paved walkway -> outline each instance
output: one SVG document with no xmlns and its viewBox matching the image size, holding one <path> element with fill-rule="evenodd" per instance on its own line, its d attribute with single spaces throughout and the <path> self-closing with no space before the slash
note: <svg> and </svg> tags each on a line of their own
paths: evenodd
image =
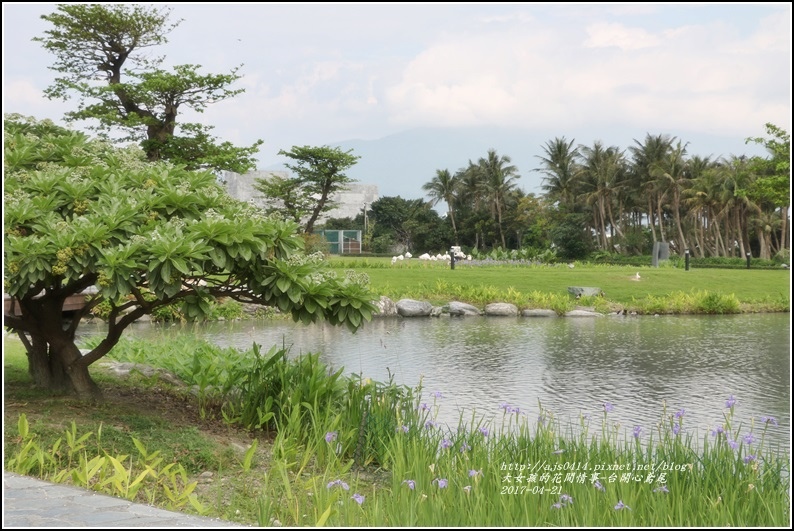
<svg viewBox="0 0 794 531">
<path fill-rule="evenodd" d="M 4 471 L 3 482 L 3 528 L 40 527 L 60 528 L 65 527 L 192 527 L 239 528 L 244 526 L 222 520 L 189 515 L 160 509 L 118 498 L 71 486 L 48 483 L 41 480 Z"/>
</svg>

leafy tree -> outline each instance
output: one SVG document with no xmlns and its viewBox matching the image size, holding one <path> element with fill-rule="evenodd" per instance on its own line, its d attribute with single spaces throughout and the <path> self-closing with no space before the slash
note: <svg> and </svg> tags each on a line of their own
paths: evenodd
<svg viewBox="0 0 794 531">
<path fill-rule="evenodd" d="M 432 252 L 448 249 L 451 244 L 451 236 L 436 211 L 432 209 L 431 204 L 420 199 L 407 200 L 398 196 L 394 197 L 387 196 L 380 198 L 371 204 L 371 222 L 374 226 L 373 250 L 377 252 L 389 252 L 388 246 L 396 244 L 415 254 L 427 251 Z"/>
<path fill-rule="evenodd" d="M 334 209 L 336 205 L 331 199 L 334 193 L 345 190 L 347 184 L 355 181 L 343 173 L 358 162 L 361 157 L 352 155 L 352 149 L 344 152 L 339 148 L 327 147 L 293 146 L 290 151 L 279 150 L 279 155 L 285 155 L 296 162 L 284 165 L 295 173 L 292 177 L 280 177 L 275 175 L 265 179 L 256 179 L 254 187 L 263 194 L 266 199 L 276 200 L 275 204 L 267 210 L 271 213 L 286 213 L 290 219 L 298 223 L 307 218 L 304 227 L 304 233 L 311 234 L 320 215 Z"/>
<path fill-rule="evenodd" d="M 791 193 L 790 186 L 791 180 L 790 157 L 790 134 L 783 129 L 771 123 L 765 124 L 767 135 L 772 138 L 754 137 L 748 138 L 746 142 L 764 145 L 771 157 L 765 159 L 755 156 L 751 161 L 751 165 L 758 176 L 746 192 L 757 203 L 765 203 L 781 210 L 780 215 L 783 248 L 789 248 L 788 233 L 788 217 Z"/>
<path fill-rule="evenodd" d="M 178 123 L 179 112 L 188 109 L 201 113 L 209 105 L 238 95 L 244 90 L 229 88 L 240 76 L 236 67 L 227 74 L 200 74 L 198 65 L 176 65 L 171 72 L 160 68 L 163 58 L 146 56 L 147 49 L 167 42 L 166 35 L 182 21 L 169 23 L 170 8 L 123 4 L 61 4 L 53 14 L 41 16 L 54 26 L 33 40 L 55 55 L 55 63 L 50 68 L 60 75 L 44 93 L 50 98 L 68 99 L 75 94 L 79 101 L 77 110 L 66 113 L 67 120 L 97 120 L 99 125 L 91 126 L 102 134 L 122 131 L 122 140 L 140 142 L 149 161 L 168 160 L 191 169 L 227 170 L 243 173 L 256 167 L 254 156 L 262 140 L 249 147 L 236 147 L 228 142 L 220 142 L 209 134 L 213 127 L 194 123 Z"/>
<path fill-rule="evenodd" d="M 585 214 L 576 214 L 568 213 L 559 215 L 560 219 L 552 227 L 550 233 L 551 238 L 556 248 L 558 256 L 563 259 L 574 260 L 586 258 L 589 253 L 593 250 L 593 239 L 586 224 L 587 220 Z"/>
<path fill-rule="evenodd" d="M 522 234 L 521 245 L 530 247 L 541 250 L 546 249 L 550 246 L 549 232 L 551 225 L 551 218 L 553 206 L 547 198 L 543 197 L 536 197 L 535 194 L 529 194 L 520 199 L 517 204 L 516 211 L 516 223 L 522 227 Z"/>
<path fill-rule="evenodd" d="M 250 205 L 230 198 L 209 171 L 190 171 L 167 162 L 149 163 L 138 148 L 119 149 L 76 132 L 17 116 L 7 116 L 4 125 L 5 170 L 4 183 L 4 291 L 13 297 L 21 315 L 4 315 L 4 324 L 17 332 L 27 348 L 30 372 L 36 384 L 52 389 L 73 390 L 86 399 L 102 395 L 88 373 L 88 367 L 109 352 L 132 322 L 169 304 L 180 303 L 185 315 L 194 319 L 205 315 L 213 298 L 228 297 L 240 302 L 274 306 L 306 323 L 323 319 L 355 329 L 371 317 L 374 306 L 364 278 L 352 276 L 338 280 L 320 255 L 304 255 L 296 223 L 267 217 Z M 74 340 L 81 319 L 103 301 L 110 307 L 106 337 L 91 351 L 82 356 Z M 62 311 L 65 299 L 92 287 L 97 288 L 74 317 L 64 318 Z"/>
</svg>

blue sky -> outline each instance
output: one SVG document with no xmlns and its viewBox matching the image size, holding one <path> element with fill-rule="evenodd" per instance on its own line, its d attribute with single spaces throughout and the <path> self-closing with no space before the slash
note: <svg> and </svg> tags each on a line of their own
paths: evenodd
<svg viewBox="0 0 794 531">
<path fill-rule="evenodd" d="M 172 19 L 184 19 L 157 53 L 166 56 L 166 64 L 199 63 L 205 72 L 224 72 L 241 63 L 243 95 L 210 107 L 203 115 L 184 117 L 213 124 L 218 137 L 243 145 L 265 140 L 259 155 L 260 168 L 285 160 L 276 153 L 293 145 L 321 145 L 353 140 L 375 140 L 415 128 L 499 127 L 524 129 L 550 139 L 556 136 L 576 137 L 583 131 L 650 131 L 685 136 L 712 135 L 734 139 L 738 150 L 745 137 L 764 135 L 763 123 L 771 122 L 791 131 L 791 3 L 718 4 L 498 4 L 172 4 Z M 55 4 L 3 4 L 3 111 L 57 119 L 74 104 L 46 100 L 41 92 L 53 80 L 52 57 L 31 39 L 50 26 L 39 16 L 55 10 Z"/>
</svg>

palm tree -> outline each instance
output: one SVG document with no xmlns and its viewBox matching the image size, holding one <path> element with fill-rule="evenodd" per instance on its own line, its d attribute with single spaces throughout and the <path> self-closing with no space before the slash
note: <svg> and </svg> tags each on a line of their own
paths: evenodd
<svg viewBox="0 0 794 531">
<path fill-rule="evenodd" d="M 600 141 L 596 141 L 592 148 L 587 146 L 580 146 L 578 150 L 582 159 L 578 174 L 583 187 L 583 197 L 587 205 L 594 205 L 593 212 L 594 225 L 600 236 L 600 243 L 603 250 L 610 250 L 610 245 L 607 239 L 607 222 L 611 230 L 615 230 L 621 238 L 623 234 L 619 225 L 615 223 L 612 211 L 612 202 L 622 185 L 621 180 L 625 172 L 624 153 L 614 146 L 605 148 Z"/>
<path fill-rule="evenodd" d="M 747 158 L 743 156 L 731 156 L 726 159 L 721 159 L 718 165 L 718 174 L 720 182 L 720 198 L 721 208 L 720 215 L 724 216 L 726 227 L 725 236 L 730 248 L 729 252 L 733 255 L 734 251 L 734 241 L 738 248 L 739 254 L 743 257 L 749 248 L 749 235 L 747 229 L 747 221 L 748 213 L 753 211 L 754 206 L 744 191 L 749 187 L 752 180 L 752 175 Z"/>
<path fill-rule="evenodd" d="M 510 156 L 498 156 L 495 149 L 489 149 L 486 158 L 480 158 L 477 165 L 479 171 L 481 175 L 481 185 L 491 205 L 494 216 L 496 220 L 503 249 L 507 247 L 503 231 L 502 218 L 505 204 L 511 191 L 516 188 L 515 182 L 519 177 L 517 167 L 511 164 Z"/>
<path fill-rule="evenodd" d="M 671 200 L 670 207 L 673 213 L 678 235 L 679 252 L 683 254 L 683 250 L 688 248 L 687 241 L 684 234 L 680 213 L 681 207 L 681 197 L 682 191 L 689 187 L 690 170 L 686 158 L 686 145 L 678 141 L 675 147 L 668 153 L 666 157 L 651 169 L 651 174 L 656 180 L 658 184 L 658 189 L 669 193 Z"/>
<path fill-rule="evenodd" d="M 720 198 L 720 178 L 715 164 L 707 157 L 694 156 L 689 161 L 691 177 L 691 186 L 682 193 L 687 210 L 687 216 L 693 220 L 695 225 L 695 237 L 701 249 L 713 256 L 729 256 L 720 227 L 720 221 L 723 216 Z"/>
<path fill-rule="evenodd" d="M 431 181 L 423 185 L 422 189 L 427 192 L 433 207 L 442 200 L 446 202 L 448 207 L 448 211 L 451 221 L 455 238 L 456 245 L 459 244 L 456 224 L 454 214 L 454 204 L 457 197 L 459 179 L 455 176 L 451 175 L 447 169 L 443 170 L 436 170 L 436 174 Z"/>
<path fill-rule="evenodd" d="M 654 218 L 659 222 L 660 241 L 667 241 L 664 232 L 664 219 L 662 207 L 664 196 L 664 191 L 657 188 L 655 180 L 651 173 L 654 167 L 658 166 L 667 156 L 672 147 L 675 138 L 668 135 L 654 135 L 647 134 L 643 143 L 634 140 L 636 145 L 628 148 L 632 155 L 632 167 L 631 172 L 635 181 L 634 189 L 639 192 L 638 202 L 647 201 L 642 208 L 647 207 L 648 222 L 652 232 L 653 242 L 657 241 Z"/>
<path fill-rule="evenodd" d="M 575 140 L 567 141 L 564 136 L 547 142 L 543 148 L 545 156 L 535 156 L 542 161 L 542 167 L 535 170 L 544 174 L 541 187 L 546 193 L 549 200 L 558 202 L 572 212 L 574 208 L 577 184 L 576 171 L 576 160 L 579 155 L 577 150 L 573 147 Z"/>
<path fill-rule="evenodd" d="M 482 181 L 482 173 L 476 164 L 469 160 L 468 166 L 459 170 L 455 175 L 458 184 L 456 202 L 456 211 L 460 214 L 458 220 L 464 219 L 461 230 L 472 234 L 474 242 L 473 249 L 480 249 L 481 245 L 485 245 L 484 227 L 487 223 L 489 214 L 485 209 L 486 202 L 484 196 Z"/>
</svg>

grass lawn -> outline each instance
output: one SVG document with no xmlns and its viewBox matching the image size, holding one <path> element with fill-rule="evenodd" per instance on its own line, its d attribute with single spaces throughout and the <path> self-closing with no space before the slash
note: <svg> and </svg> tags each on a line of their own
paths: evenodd
<svg viewBox="0 0 794 531">
<path fill-rule="evenodd" d="M 390 258 L 369 258 L 331 257 L 331 267 L 354 270 L 368 274 L 373 291 L 389 296 L 422 297 L 434 303 L 446 303 L 447 290 L 438 287 L 459 285 L 468 287 L 491 288 L 494 293 L 505 293 L 511 288 L 524 296 L 535 292 L 554 295 L 567 295 L 569 286 L 597 287 L 603 290 L 608 301 L 624 305 L 649 297 L 662 298 L 676 294 L 703 291 L 735 296 L 742 304 L 763 305 L 772 301 L 783 302 L 785 307 L 789 307 L 791 282 L 790 270 L 702 269 L 689 269 L 613 266 L 577 264 L 572 269 L 565 265 L 549 266 L 517 266 L 513 265 L 471 266 L 464 262 L 456 264 L 455 270 L 439 262 L 421 262 L 415 259 L 396 263 L 392 267 Z M 638 272 L 641 279 L 635 279 Z"/>
</svg>

